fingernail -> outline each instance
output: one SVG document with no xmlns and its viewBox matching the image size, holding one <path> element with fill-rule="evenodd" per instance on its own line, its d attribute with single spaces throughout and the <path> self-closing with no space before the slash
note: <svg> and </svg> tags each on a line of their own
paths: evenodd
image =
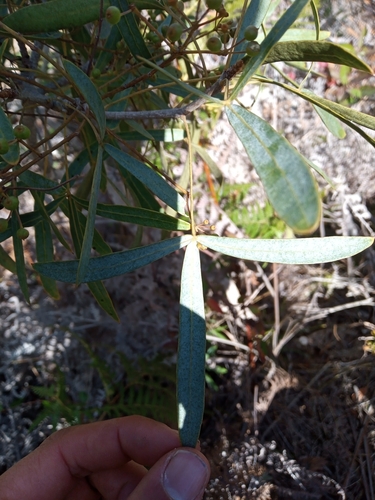
<svg viewBox="0 0 375 500">
<path fill-rule="evenodd" d="M 177 450 L 168 463 L 163 475 L 162 483 L 165 491 L 172 500 L 194 500 L 201 497 L 208 479 L 209 472 L 205 463 L 194 453 L 184 450 Z"/>
</svg>

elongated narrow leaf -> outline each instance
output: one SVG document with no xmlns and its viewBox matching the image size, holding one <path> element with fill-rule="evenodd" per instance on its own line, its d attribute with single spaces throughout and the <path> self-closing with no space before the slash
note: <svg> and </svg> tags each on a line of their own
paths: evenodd
<svg viewBox="0 0 375 500">
<path fill-rule="evenodd" d="M 218 237 L 207 235 L 198 235 L 197 241 L 207 247 L 218 252 L 238 258 L 272 263 L 289 264 L 312 264 L 330 262 L 346 258 L 361 252 L 373 244 L 375 238 L 367 237 L 335 237 L 269 240 L 255 239 L 238 239 L 234 238 Z"/>
<path fill-rule="evenodd" d="M 286 32 L 280 40 L 280 42 L 284 42 L 295 41 L 293 42 L 302 41 L 317 41 L 316 34 L 316 30 L 299 28 L 291 28 Z M 328 31 L 319 31 L 319 40 L 324 40 L 330 37 L 331 33 Z M 256 40 L 260 43 L 264 38 L 261 32 L 260 32 Z"/>
<path fill-rule="evenodd" d="M 106 122 L 105 113 L 103 103 L 100 95 L 97 89 L 88 76 L 80 69 L 71 62 L 66 59 L 63 64 L 65 69 L 72 79 L 73 82 L 80 92 L 97 120 L 101 138 L 105 136 Z"/>
<path fill-rule="evenodd" d="M 13 128 L 9 120 L 0 105 L 0 139 L 6 139 L 8 142 L 16 140 L 15 139 Z M 0 158 L 7 163 L 12 165 L 16 165 L 19 161 L 19 157 L 20 153 L 19 148 L 19 143 L 15 142 L 9 146 L 9 151 L 5 154 L 1 155 Z"/>
<path fill-rule="evenodd" d="M 104 285 L 101 281 L 94 281 L 96 282 L 91 282 L 87 284 L 90 290 L 90 291 L 101 308 L 108 314 L 117 322 L 120 322 L 120 318 L 119 318 L 110 296 L 107 290 Z"/>
<path fill-rule="evenodd" d="M 319 107 L 320 106 L 312 105 L 317 113 L 328 130 L 336 137 L 340 139 L 345 138 L 346 132 L 339 119 L 327 111 Z"/>
<path fill-rule="evenodd" d="M 17 272 L 16 265 L 15 261 L 11 258 L 1 245 L 0 246 L 0 265 L 14 274 L 18 273 Z"/>
<path fill-rule="evenodd" d="M 111 4 L 119 8 L 121 12 L 127 13 L 122 16 L 117 26 L 125 42 L 134 57 L 141 56 L 148 59 L 152 59 L 152 56 L 148 49 L 143 37 L 139 30 L 139 28 L 135 18 L 129 7 L 129 3 L 125 0 L 111 0 Z"/>
<path fill-rule="evenodd" d="M 185 201 L 182 196 L 165 181 L 160 175 L 144 164 L 127 154 L 111 145 L 106 144 L 105 147 L 106 152 L 122 167 L 129 172 L 151 190 L 154 194 L 177 212 L 181 214 L 185 214 Z"/>
<path fill-rule="evenodd" d="M 86 226 L 87 220 L 83 214 L 79 212 L 74 200 L 71 197 L 62 204 L 62 209 L 69 218 L 72 237 L 76 254 L 80 257 L 84 231 Z M 111 299 L 104 285 L 101 281 L 89 282 L 88 285 L 90 291 L 99 305 L 104 311 L 112 317 L 115 321 L 119 322 L 119 318 Z M 106 254 L 113 252 L 104 241 L 101 245 L 101 238 L 99 234 L 98 251 L 102 251 Z M 94 231 L 93 247 L 95 247 L 95 238 L 97 231 Z"/>
<path fill-rule="evenodd" d="M 373 73 L 370 67 L 349 51 L 337 44 L 325 41 L 290 41 L 288 42 L 280 42 L 275 45 L 268 54 L 264 62 L 271 63 L 281 61 L 287 61 L 326 62 L 348 66 L 366 72 Z"/>
<path fill-rule="evenodd" d="M 14 211 L 11 218 L 11 227 L 13 239 L 13 246 L 15 257 L 17 275 L 21 290 L 27 302 L 30 302 L 30 298 L 29 293 L 27 282 L 26 270 L 22 240 L 16 236 L 17 231 L 20 227 L 18 219 Z"/>
<path fill-rule="evenodd" d="M 178 413 L 178 425 L 182 446 L 195 447 L 199 436 L 204 410 L 205 380 L 205 359 L 206 333 L 203 291 L 199 251 L 196 241 L 192 241 L 187 247 L 184 259 L 181 278 L 180 307 L 180 323 L 177 368 L 177 391 Z"/>
<path fill-rule="evenodd" d="M 306 234 L 315 230 L 319 224 L 321 211 L 321 203 L 316 183 L 309 167 L 302 155 L 290 145 L 288 141 L 279 134 L 265 121 L 247 110 L 237 106 L 232 106 L 226 110 L 230 123 L 243 144 L 262 182 L 268 197 L 278 215 L 297 233 Z"/>
<path fill-rule="evenodd" d="M 86 272 L 91 251 L 95 226 L 96 210 L 100 185 L 102 166 L 102 156 L 103 150 L 100 145 L 98 148 L 98 154 L 93 177 L 90 199 L 88 210 L 88 215 L 83 239 L 79 265 L 77 275 L 77 284 L 81 283 L 82 279 Z"/>
<path fill-rule="evenodd" d="M 35 227 L 36 254 L 38 262 L 47 262 L 53 259 L 53 247 L 51 231 L 50 225 L 45 220 L 41 220 Z M 41 282 L 44 289 L 51 297 L 55 299 L 59 299 L 60 295 L 57 286 L 56 281 L 48 277 L 44 276 L 40 276 Z"/>
<path fill-rule="evenodd" d="M 255 73 L 266 58 L 270 51 L 295 21 L 303 9 L 310 0 L 295 0 L 289 8 L 275 24 L 262 43 L 261 46 L 260 52 L 249 60 L 246 64 L 242 73 L 236 85 L 233 90 L 231 97 L 233 100 L 237 95 L 243 89 L 250 79 Z"/>
<path fill-rule="evenodd" d="M 243 18 L 238 36 L 238 40 L 243 40 L 245 31 L 248 26 L 255 26 L 258 28 L 260 27 L 266 16 L 272 0 L 251 0 L 249 5 Z M 234 54 L 231 60 L 231 64 L 235 63 L 243 56 L 246 40 L 238 45 L 235 50 Z"/>
<path fill-rule="evenodd" d="M 179 129 L 160 129 L 162 130 L 155 129 L 147 130 L 147 131 L 154 141 L 173 142 L 181 141 L 185 138 L 186 134 L 185 130 Z M 138 132 L 134 131 L 127 132 L 117 132 L 117 136 L 130 141 L 137 140 L 145 140 L 143 135 Z"/>
<path fill-rule="evenodd" d="M 50 218 L 42 201 L 39 197 L 39 193 L 31 190 L 31 194 L 34 196 L 35 204 L 39 211 L 40 211 L 41 217 L 44 220 L 49 224 L 52 230 L 60 242 L 68 251 L 73 252 L 69 244 L 65 239 L 52 219 Z"/>
<path fill-rule="evenodd" d="M 181 237 L 177 237 L 146 246 L 114 253 L 108 255 L 92 258 L 89 261 L 86 273 L 81 282 L 88 282 L 106 279 L 127 273 L 144 266 L 161 258 L 187 245 L 192 238 L 191 234 Z M 41 264 L 38 263 L 33 265 L 36 271 L 59 281 L 75 283 L 76 281 L 79 260 L 73 260 L 72 261 L 56 262 Z"/>
<path fill-rule="evenodd" d="M 172 217 L 166 214 L 140 208 L 122 206 L 120 205 L 108 205 L 98 203 L 96 213 L 100 216 L 113 220 L 138 224 L 143 226 L 160 228 L 168 231 L 179 230 L 190 230 L 191 226 L 189 222 Z M 79 204 L 85 208 L 88 208 L 88 202 L 80 199 L 76 199 Z"/>
</svg>

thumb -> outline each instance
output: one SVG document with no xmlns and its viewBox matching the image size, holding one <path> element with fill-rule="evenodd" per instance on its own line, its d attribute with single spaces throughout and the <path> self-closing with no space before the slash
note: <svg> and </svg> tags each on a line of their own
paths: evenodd
<svg viewBox="0 0 375 500">
<path fill-rule="evenodd" d="M 155 500 L 198 500 L 202 499 L 205 487 L 209 480 L 210 474 L 210 469 L 208 461 L 198 450 L 190 448 L 177 448 L 162 457 L 149 471 L 133 491 L 127 500 L 142 500 L 146 498 L 151 498 Z"/>
</svg>

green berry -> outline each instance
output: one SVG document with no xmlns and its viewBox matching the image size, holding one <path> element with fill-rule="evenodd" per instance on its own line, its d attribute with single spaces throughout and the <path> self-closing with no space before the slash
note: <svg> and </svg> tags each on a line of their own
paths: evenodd
<svg viewBox="0 0 375 500">
<path fill-rule="evenodd" d="M 171 42 L 175 42 L 179 40 L 180 40 L 182 33 L 183 30 L 181 25 L 177 23 L 174 23 L 170 25 L 167 31 L 167 37 Z"/>
<path fill-rule="evenodd" d="M 257 38 L 259 30 L 256 26 L 251 25 L 246 28 L 244 32 L 244 38 L 249 41 L 253 41 Z"/>
<path fill-rule="evenodd" d="M 19 201 L 17 197 L 15 196 L 9 196 L 4 199 L 2 203 L 5 209 L 12 211 L 17 209 L 19 205 Z"/>
<path fill-rule="evenodd" d="M 118 24 L 121 18 L 121 12 L 118 8 L 114 6 L 109 6 L 111 7 L 108 7 L 105 13 L 105 17 L 110 24 L 113 25 Z"/>
<path fill-rule="evenodd" d="M 167 37 L 167 34 L 169 27 L 168 25 L 163 25 L 161 28 L 161 32 L 164 37 Z"/>
<path fill-rule="evenodd" d="M 29 235 L 29 231 L 25 228 L 19 228 L 16 234 L 19 239 L 23 240 L 27 239 Z"/>
<path fill-rule="evenodd" d="M 179 0 L 177 3 L 175 8 L 180 12 L 183 12 L 184 10 L 184 6 L 185 8 L 184 2 L 181 0 Z"/>
<path fill-rule="evenodd" d="M 0 218 L 0 234 L 4 232 L 8 229 L 8 220 L 3 218 Z"/>
<path fill-rule="evenodd" d="M 247 43 L 245 49 L 247 55 L 252 56 L 253 56 L 259 53 L 260 49 L 260 46 L 258 42 L 254 41 L 251 41 Z"/>
<path fill-rule="evenodd" d="M 25 140 L 29 138 L 31 134 L 31 133 L 30 129 L 26 126 L 22 124 L 20 124 L 15 127 L 14 127 L 13 131 L 16 138 L 16 139 L 20 139 Z"/>
<path fill-rule="evenodd" d="M 206 5 L 208 9 L 210 9 L 218 11 L 221 9 L 223 3 L 222 0 L 206 0 Z"/>
<path fill-rule="evenodd" d="M 213 53 L 219 53 L 222 48 L 222 41 L 216 36 L 211 36 L 207 41 L 206 45 L 208 50 Z"/>
<path fill-rule="evenodd" d="M 91 72 L 91 76 L 93 79 L 97 79 L 101 76 L 101 72 L 98 68 L 94 68 Z"/>
<path fill-rule="evenodd" d="M 9 145 L 8 141 L 4 138 L 1 138 L 0 141 L 0 155 L 2 155 L 6 154 L 9 150 Z"/>
</svg>

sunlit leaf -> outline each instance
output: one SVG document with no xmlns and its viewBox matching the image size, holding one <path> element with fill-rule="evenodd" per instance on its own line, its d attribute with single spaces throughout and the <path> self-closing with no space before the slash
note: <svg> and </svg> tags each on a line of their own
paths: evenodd
<svg viewBox="0 0 375 500">
<path fill-rule="evenodd" d="M 264 40 L 261 44 L 260 52 L 249 60 L 246 64 L 241 75 L 238 80 L 231 94 L 231 99 L 234 99 L 245 86 L 258 69 L 277 42 L 278 43 L 284 34 L 296 20 L 303 9 L 310 0 L 295 0 L 292 4 L 275 24 Z M 267 4 L 268 0 L 263 3 Z"/>
<path fill-rule="evenodd" d="M 105 149 L 110 156 L 122 167 L 124 168 L 151 190 L 154 194 L 177 212 L 181 214 L 185 214 L 185 201 L 182 196 L 165 181 L 160 175 L 144 164 L 127 154 L 111 145 L 106 144 Z"/>
<path fill-rule="evenodd" d="M 370 237 L 336 237 L 314 238 L 282 239 L 278 240 L 244 239 L 218 237 L 207 235 L 199 235 L 196 240 L 204 246 L 221 253 L 237 258 L 271 263 L 290 264 L 312 264 L 330 262 L 346 258 L 361 252 L 373 244 L 374 238 Z"/>
<path fill-rule="evenodd" d="M 196 241 L 192 241 L 187 247 L 184 259 L 181 278 L 180 307 L 180 323 L 177 368 L 177 391 L 178 413 L 178 425 L 182 446 L 195 447 L 198 440 L 203 417 L 205 386 L 205 356 L 206 336 L 204 301 L 199 251 L 197 247 Z"/>
<path fill-rule="evenodd" d="M 65 69 L 72 79 L 74 84 L 82 95 L 95 117 L 99 128 L 101 138 L 104 138 L 106 127 L 106 121 L 104 108 L 101 96 L 93 83 L 87 75 L 70 61 L 66 60 L 63 62 Z"/>
<path fill-rule="evenodd" d="M 289 142 L 272 128 L 267 122 L 245 109 L 238 106 L 232 106 L 226 110 L 230 123 L 243 144 L 261 180 L 270 201 L 280 218 L 296 232 L 300 234 L 305 234 L 314 231 L 319 224 L 321 211 L 321 203 L 317 187 L 309 166 L 301 154 L 291 146 Z"/>
<path fill-rule="evenodd" d="M 295 61 L 318 62 L 326 62 L 343 65 L 360 70 L 365 72 L 372 73 L 371 68 L 349 51 L 339 45 L 325 41 L 298 41 L 280 42 L 275 45 L 268 54 L 264 62 L 271 63 L 281 61 Z"/>
<path fill-rule="evenodd" d="M 168 239 L 157 243 L 133 249 L 93 258 L 89 260 L 86 273 L 81 282 L 88 282 L 106 279 L 124 274 L 144 266 L 161 258 L 187 245 L 192 238 L 191 234 L 185 236 Z M 64 261 L 41 264 L 34 264 L 35 270 L 40 273 L 53 278 L 59 281 L 75 283 L 76 279 L 79 261 L 73 260 L 71 261 Z"/>
<path fill-rule="evenodd" d="M 337 138 L 342 139 L 346 137 L 346 132 L 339 119 L 327 111 L 319 107 L 320 106 L 312 105 L 328 130 Z"/>
</svg>

